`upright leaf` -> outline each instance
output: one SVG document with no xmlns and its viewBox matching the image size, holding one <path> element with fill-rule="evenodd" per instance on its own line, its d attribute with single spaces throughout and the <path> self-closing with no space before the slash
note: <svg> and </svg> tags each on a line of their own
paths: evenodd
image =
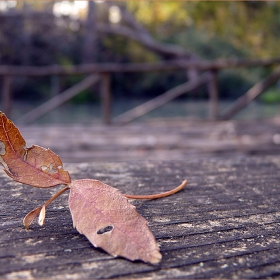
<svg viewBox="0 0 280 280">
<path fill-rule="evenodd" d="M 121 256 L 131 260 L 135 260 L 139 259 L 154 264 L 158 263 L 161 259 L 161 255 L 153 235 L 148 227 L 148 223 L 143 217 L 139 215 L 134 206 L 129 203 L 127 198 L 122 195 L 118 190 L 97 180 L 86 179 L 73 181 L 70 186 L 69 205 L 74 225 L 80 233 L 85 235 L 95 247 L 100 247 L 114 256 Z"/>
<path fill-rule="evenodd" d="M 38 187 L 46 188 L 61 184 L 69 184 L 71 181 L 69 173 L 63 169 L 61 159 L 54 153 L 48 149 L 34 145 L 26 149 L 26 143 L 24 139 L 21 135 L 19 129 L 6 117 L 4 113 L 0 112 L 0 162 L 4 168 L 4 171 L 14 180 L 23 183 Z"/>
</svg>

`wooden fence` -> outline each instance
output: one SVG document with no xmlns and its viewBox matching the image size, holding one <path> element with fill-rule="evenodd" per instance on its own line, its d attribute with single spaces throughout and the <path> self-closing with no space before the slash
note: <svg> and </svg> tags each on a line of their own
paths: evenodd
<svg viewBox="0 0 280 280">
<path fill-rule="evenodd" d="M 46 102 L 28 113 L 17 120 L 17 123 L 28 124 L 57 107 L 78 94 L 101 80 L 100 86 L 103 120 L 104 124 L 123 124 L 141 116 L 181 95 L 193 90 L 203 85 L 207 84 L 209 96 L 209 118 L 213 120 L 223 120 L 231 118 L 258 96 L 266 89 L 278 81 L 280 77 L 280 65 L 266 78 L 255 85 L 242 96 L 233 103 L 228 110 L 220 115 L 218 113 L 219 103 L 218 80 L 218 73 L 224 69 L 228 68 L 245 67 L 266 67 L 280 64 L 280 58 L 271 58 L 269 59 L 221 59 L 213 61 L 193 61 L 180 59 L 154 63 L 124 64 L 111 63 L 95 64 L 87 64 L 67 67 L 55 65 L 42 67 L 20 66 L 12 66 L 4 65 L 0 66 L 0 75 L 3 79 L 2 98 L 2 107 L 4 112 L 9 116 L 11 112 L 13 103 L 12 92 L 13 77 L 18 76 L 52 76 L 51 92 L 57 92 L 58 77 L 65 75 L 83 75 L 87 76 L 85 79 L 63 92 L 56 95 Z M 111 114 L 112 97 L 111 90 L 111 75 L 115 73 L 124 72 L 143 72 L 176 70 L 181 69 L 189 70 L 193 69 L 203 74 L 201 74 L 149 101 L 112 119 Z"/>
</svg>

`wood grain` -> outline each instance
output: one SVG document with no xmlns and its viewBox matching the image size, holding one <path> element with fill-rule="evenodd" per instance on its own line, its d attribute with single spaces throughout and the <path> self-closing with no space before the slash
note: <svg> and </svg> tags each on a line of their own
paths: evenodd
<svg viewBox="0 0 280 280">
<path fill-rule="evenodd" d="M 124 126 L 104 126 L 90 123 L 86 125 L 79 124 L 75 125 L 41 126 L 25 126 L 19 125 L 20 130 L 28 145 L 37 144 L 41 146 L 49 148 L 61 157 L 62 161 L 71 163 L 88 162 L 128 161 L 143 160 L 184 160 L 192 158 L 233 157 L 239 157 L 243 155 L 280 155 L 280 117 L 272 119 L 252 121 L 231 121 L 215 122 L 203 120 L 202 121 L 192 120 L 184 118 L 180 119 L 160 119 L 152 121 L 131 124 Z"/>
<path fill-rule="evenodd" d="M 32 279 L 48 278 L 93 279 L 115 278 L 130 279 L 144 277 L 156 279 L 185 277 L 186 278 L 262 278 L 269 277 L 276 278 L 280 276 L 279 246 L 280 240 L 279 227 L 280 217 L 279 204 L 280 160 L 278 156 L 242 156 L 233 158 L 221 157 L 190 159 L 171 161 L 142 161 L 68 164 L 64 167 L 71 173 L 73 179 L 94 178 L 118 188 L 124 193 L 144 194 L 167 191 L 186 178 L 190 181 L 187 188 L 171 197 L 155 200 L 133 201 L 138 211 L 147 219 L 161 249 L 164 258 L 158 267 L 140 262 L 130 262 L 121 258 L 114 258 L 99 249 L 95 249 L 88 241 L 73 228 L 67 204 L 67 192 L 47 209 L 46 223 L 42 228 L 35 224 L 28 230 L 24 229 L 21 221 L 25 214 L 48 199 L 56 191 L 51 189 L 37 189 L 13 182 L 0 171 L 1 194 L 0 251 L 0 276 L 9 279 L 17 279 L 21 277 Z"/>
</svg>

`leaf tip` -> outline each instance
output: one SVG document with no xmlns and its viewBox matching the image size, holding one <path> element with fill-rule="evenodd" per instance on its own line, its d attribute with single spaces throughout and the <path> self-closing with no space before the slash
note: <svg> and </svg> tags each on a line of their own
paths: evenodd
<svg viewBox="0 0 280 280">
<path fill-rule="evenodd" d="M 39 214 L 42 208 L 43 207 L 39 207 L 31 211 L 25 216 L 23 220 L 23 224 L 26 229 L 30 229 L 29 228 L 33 221 Z"/>
<path fill-rule="evenodd" d="M 161 253 L 157 250 L 155 250 L 153 254 L 152 256 L 151 254 L 150 260 L 148 262 L 154 265 L 156 265 L 160 263 L 162 259 L 162 257 Z"/>
<path fill-rule="evenodd" d="M 23 224 L 26 230 L 27 229 L 28 230 L 30 226 L 30 224 L 26 223 L 24 219 L 23 220 Z"/>
</svg>

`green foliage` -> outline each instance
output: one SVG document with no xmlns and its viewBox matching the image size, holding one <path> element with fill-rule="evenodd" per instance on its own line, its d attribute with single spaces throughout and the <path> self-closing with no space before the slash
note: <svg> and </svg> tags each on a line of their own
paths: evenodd
<svg viewBox="0 0 280 280">
<path fill-rule="evenodd" d="M 197 54 L 200 57 L 208 60 L 222 58 L 237 57 L 241 58 L 247 56 L 247 53 L 243 50 L 236 48 L 229 42 L 222 38 L 218 36 L 211 36 L 205 32 L 195 28 L 196 27 L 192 27 L 182 32 L 175 33 L 169 38 L 168 43 L 171 43 L 179 45 L 192 52 Z"/>
<path fill-rule="evenodd" d="M 154 34 L 160 39 L 165 40 L 170 38 L 175 34 L 186 32 L 191 28 L 195 28 L 195 30 L 203 33 L 210 37 L 217 37 L 231 45 L 236 49 L 243 51 L 246 50 L 248 56 L 255 57 L 274 56 L 279 54 L 279 48 L 280 38 L 279 34 L 280 26 L 280 2 L 236 1 L 129 1 L 128 5 L 130 9 L 140 21 Z M 185 45 L 192 42 L 188 41 Z"/>
<path fill-rule="evenodd" d="M 230 43 L 236 48 L 241 49 L 246 49 L 251 57 L 261 57 L 278 55 L 279 51 L 276 49 L 280 42 L 279 31 L 279 16 L 280 2 L 269 2 L 252 3 L 248 1 L 226 1 L 222 2 L 206 1 L 199 1 L 199 2 L 185 4 L 190 8 L 191 17 L 193 20 L 193 25 L 198 29 L 208 33 L 212 36 L 218 36 L 224 39 Z"/>
<path fill-rule="evenodd" d="M 260 100 L 263 102 L 272 104 L 276 103 L 280 103 L 280 89 L 276 87 L 273 87 L 267 90 L 261 95 Z"/>
</svg>

